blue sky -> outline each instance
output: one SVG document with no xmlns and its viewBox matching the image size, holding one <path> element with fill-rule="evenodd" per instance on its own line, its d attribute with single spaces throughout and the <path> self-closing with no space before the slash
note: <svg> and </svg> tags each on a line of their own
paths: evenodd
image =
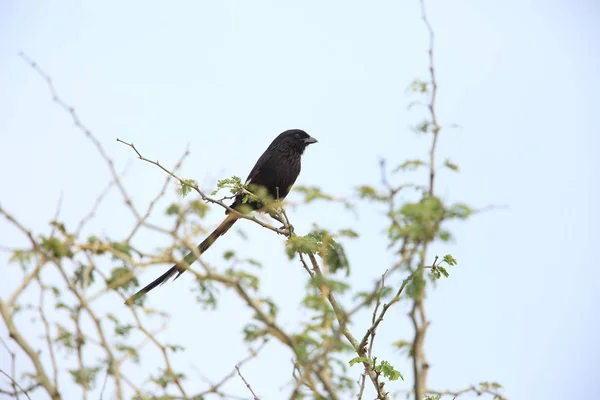
<svg viewBox="0 0 600 400">
<path fill-rule="evenodd" d="M 62 193 L 62 219 L 72 228 L 87 212 L 110 179 L 108 170 L 88 140 L 74 127 L 67 114 L 55 106 L 43 81 L 16 54 L 24 50 L 50 74 L 63 99 L 72 104 L 121 170 L 129 164 L 125 181 L 137 205 L 144 206 L 155 196 L 165 178 L 159 169 L 135 160 L 132 152 L 114 139 L 133 141 L 146 156 L 172 166 L 189 144 L 192 153 L 180 173 L 209 189 L 217 178 L 246 174 L 272 138 L 286 128 L 303 128 L 320 141 L 307 150 L 298 184 L 315 184 L 339 196 L 350 195 L 356 186 L 378 179 L 378 158 L 385 157 L 392 163 L 424 155 L 430 140 L 413 134 L 408 127 L 422 120 L 422 110 L 406 108 L 413 99 L 404 90 L 413 79 L 427 77 L 427 35 L 417 1 L 247 2 L 145 2 L 5 1 L 0 3 L 0 188 L 0 204 L 36 233 L 45 231 Z M 461 167 L 460 174 L 440 173 L 437 189 L 441 197 L 482 207 L 492 204 L 504 207 L 478 215 L 468 222 L 451 225 L 457 239 L 453 245 L 435 247 L 433 253 L 451 252 L 459 261 L 459 268 L 429 296 L 428 307 L 431 324 L 426 350 L 431 363 L 430 386 L 441 389 L 461 387 L 487 379 L 501 382 L 509 399 L 551 399 L 582 398 L 600 389 L 597 377 L 600 269 L 594 264 L 599 236 L 598 148 L 600 124 L 595 114 L 600 108 L 599 4 L 593 1 L 434 1 L 426 2 L 436 37 L 436 70 L 439 83 L 438 116 L 445 128 L 440 137 L 439 160 L 449 157 Z M 172 322 L 161 338 L 189 346 L 177 360 L 215 379 L 227 373 L 244 354 L 239 339 L 241 326 L 250 313 L 232 294 L 225 291 L 220 309 L 210 312 L 194 306 L 189 276 L 154 292 L 149 302 L 173 313 Z M 351 227 L 365 234 L 348 245 L 356 285 L 367 285 L 387 268 L 393 259 L 382 238 L 383 210 L 362 208 L 358 219 L 334 205 L 317 204 L 293 211 L 291 217 L 298 232 L 306 232 L 314 221 L 331 228 Z M 218 264 L 223 250 L 238 246 L 246 257 L 272 254 L 262 273 L 264 292 L 283 302 L 282 322 L 291 325 L 303 316 L 294 314 L 306 280 L 302 270 L 285 258 L 281 239 L 245 223 L 252 240 L 246 243 L 233 236 L 217 243 L 206 259 Z M 290 355 L 271 345 L 260 362 L 244 373 L 262 398 L 278 398 L 290 372 Z M 111 193 L 87 232 L 118 236 L 127 233 L 133 222 L 116 191 Z M 380 340 L 395 340 L 412 334 L 401 306 L 387 319 Z M 0 222 L 0 245 L 24 245 L 25 241 L 5 220 Z M 139 243 L 149 249 L 164 245 L 164 237 L 145 232 Z M 0 284 L 1 294 L 13 287 L 18 274 L 9 270 Z M 215 209 L 206 223 L 213 227 L 223 214 Z M 145 283 L 159 273 L 158 267 L 141 274 Z M 143 377 L 144 366 L 130 368 Z M 65 384 L 64 388 L 79 396 L 77 389 Z M 409 375 L 398 354 L 395 361 Z M 241 382 L 232 386 L 245 395 Z M 7 269 L 4 255 L 0 267 Z"/>
</svg>

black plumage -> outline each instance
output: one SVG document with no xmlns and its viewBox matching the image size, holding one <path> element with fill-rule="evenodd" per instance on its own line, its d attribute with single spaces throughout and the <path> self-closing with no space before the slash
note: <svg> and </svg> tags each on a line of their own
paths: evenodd
<svg viewBox="0 0 600 400">
<path fill-rule="evenodd" d="M 276 200 L 282 200 L 286 197 L 301 171 L 301 157 L 306 147 L 318 141 L 302 130 L 292 129 L 284 132 L 277 136 L 257 161 L 247 178 L 246 183 L 252 193 L 266 192 L 266 197 Z M 125 303 L 130 304 L 156 287 L 162 284 L 174 275 L 178 278 L 197 258 L 195 253 L 191 252 L 183 260 L 181 265 L 175 265 L 158 278 L 129 298 Z M 216 240 L 230 229 L 240 217 L 226 209 L 227 217 L 205 240 L 198 245 L 198 254 L 204 253 Z M 239 194 L 234 200 L 230 207 L 241 212 L 246 211 L 248 207 L 252 210 L 259 210 L 265 206 L 260 201 L 242 202 L 243 195 Z"/>
</svg>

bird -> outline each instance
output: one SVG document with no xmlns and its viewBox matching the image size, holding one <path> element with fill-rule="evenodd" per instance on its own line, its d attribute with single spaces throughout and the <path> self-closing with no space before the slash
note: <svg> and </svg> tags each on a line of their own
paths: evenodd
<svg viewBox="0 0 600 400">
<path fill-rule="evenodd" d="M 301 129 L 290 129 L 279 134 L 271 143 L 255 164 L 248 176 L 245 183 L 252 193 L 262 192 L 263 196 L 258 197 L 263 201 L 256 199 L 248 199 L 244 193 L 237 194 L 230 208 L 242 213 L 258 210 L 260 212 L 265 210 L 265 198 L 279 200 L 283 200 L 288 194 L 299 175 L 301 170 L 301 157 L 308 145 L 319 142 Z M 163 284 L 173 276 L 177 279 L 202 254 L 221 236 L 225 234 L 235 223 L 240 217 L 238 213 L 233 213 L 227 208 L 225 219 L 214 229 L 212 233 L 197 246 L 197 253 L 191 252 L 185 256 L 181 264 L 173 266 L 162 275 L 127 299 L 124 303 L 130 305 L 158 286 Z M 275 219 L 279 220 L 274 214 L 270 213 Z"/>
</svg>

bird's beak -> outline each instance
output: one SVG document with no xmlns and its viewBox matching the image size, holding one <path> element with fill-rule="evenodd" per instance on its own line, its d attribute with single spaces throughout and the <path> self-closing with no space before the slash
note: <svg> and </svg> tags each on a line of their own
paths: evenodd
<svg viewBox="0 0 600 400">
<path fill-rule="evenodd" d="M 307 145 L 319 142 L 317 141 L 318 140 L 312 137 L 307 137 L 309 138 L 304 139 L 304 143 Z"/>
</svg>

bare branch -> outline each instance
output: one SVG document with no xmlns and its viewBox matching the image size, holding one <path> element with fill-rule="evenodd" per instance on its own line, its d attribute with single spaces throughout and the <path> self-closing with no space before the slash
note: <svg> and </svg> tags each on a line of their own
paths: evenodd
<svg viewBox="0 0 600 400">
<path fill-rule="evenodd" d="M 235 368 L 238 374 L 248 389 L 252 395 L 254 400 L 260 400 L 254 392 L 250 385 L 243 376 L 238 366 L 235 367 Z"/>
</svg>

